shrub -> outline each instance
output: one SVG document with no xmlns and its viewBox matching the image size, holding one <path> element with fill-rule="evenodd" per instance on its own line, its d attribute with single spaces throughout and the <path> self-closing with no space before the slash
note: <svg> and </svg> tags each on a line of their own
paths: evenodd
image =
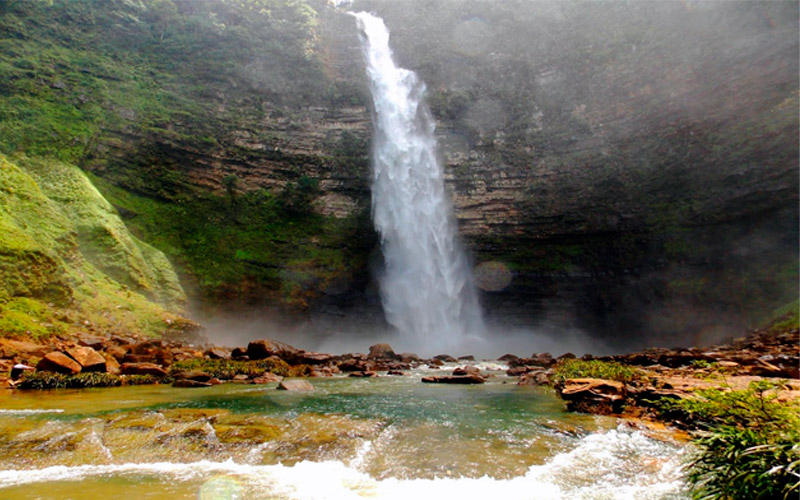
<svg viewBox="0 0 800 500">
<path fill-rule="evenodd" d="M 688 479 L 692 486 L 693 497 L 699 499 L 727 499 L 731 498 L 764 499 L 795 498 L 800 490 L 800 415 L 797 404 L 777 402 L 776 390 L 782 386 L 777 382 L 758 381 L 751 383 L 748 389 L 739 391 L 711 390 L 698 391 L 696 398 L 662 403 L 662 412 L 676 412 L 700 428 L 694 442 L 698 449 L 688 469 Z"/>
<path fill-rule="evenodd" d="M 589 360 L 569 359 L 558 362 L 554 367 L 552 379 L 554 383 L 559 384 L 570 378 L 595 378 L 619 381 L 619 382 L 628 383 L 642 378 L 643 374 L 640 370 L 615 362 L 609 362 L 597 360 Z"/>
</svg>

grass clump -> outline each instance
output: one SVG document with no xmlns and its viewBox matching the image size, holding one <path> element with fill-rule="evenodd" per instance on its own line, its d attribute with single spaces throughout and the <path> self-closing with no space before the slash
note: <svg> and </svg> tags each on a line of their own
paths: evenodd
<svg viewBox="0 0 800 500">
<path fill-rule="evenodd" d="M 113 387 L 122 385 L 122 380 L 119 376 L 107 373 L 94 372 L 88 373 L 81 373 L 74 375 L 67 375 L 50 372 L 36 372 L 25 375 L 17 387 L 21 389 L 33 389 L 37 390 L 100 387 Z"/>
<path fill-rule="evenodd" d="M 617 381 L 625 383 L 629 383 L 643 378 L 643 374 L 640 370 L 615 362 L 611 362 L 596 360 L 569 359 L 561 361 L 554 366 L 552 380 L 557 384 L 561 384 L 566 380 L 572 378 L 594 378 Z"/>
<path fill-rule="evenodd" d="M 782 403 L 777 400 L 777 390 L 782 388 L 780 382 L 766 381 L 755 381 L 745 390 L 726 391 L 717 389 L 698 391 L 696 398 L 662 403 L 662 412 L 679 415 L 701 428 L 694 443 L 698 449 L 688 469 L 688 479 L 692 487 L 693 498 L 710 500 L 738 498 L 759 499 L 781 499 L 796 498 L 800 488 L 800 409 L 796 403 Z"/>
<path fill-rule="evenodd" d="M 170 367 L 170 373 L 174 374 L 181 371 L 198 370 L 202 371 L 213 377 L 223 380 L 229 380 L 238 375 L 246 375 L 251 378 L 263 375 L 264 373 L 269 372 L 282 376 L 295 376 L 298 367 L 291 367 L 284 361 L 277 359 L 269 359 L 250 361 L 242 361 L 223 359 L 215 359 L 195 358 L 175 362 Z"/>
</svg>

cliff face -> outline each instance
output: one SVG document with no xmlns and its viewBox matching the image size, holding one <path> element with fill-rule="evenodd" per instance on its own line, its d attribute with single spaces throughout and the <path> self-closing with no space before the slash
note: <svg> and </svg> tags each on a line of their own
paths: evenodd
<svg viewBox="0 0 800 500">
<path fill-rule="evenodd" d="M 460 229 L 476 262 L 497 261 L 512 271 L 510 286 L 483 294 L 489 318 L 525 327 L 545 321 L 585 327 L 618 343 L 713 341 L 744 326 L 797 294 L 798 70 L 797 5 L 790 2 L 688 5 L 680 2 L 620 6 L 612 3 L 454 1 L 416 3 L 412 9 L 400 2 L 360 1 L 353 7 L 374 10 L 386 19 L 400 63 L 419 72 L 426 84 Z M 93 173 L 95 181 L 136 235 L 163 250 L 176 263 L 193 296 L 209 307 L 259 305 L 297 313 L 376 311 L 378 306 L 371 276 L 377 243 L 369 219 L 369 167 L 370 110 L 354 22 L 324 2 L 213 2 L 178 0 L 134 4 L 6 3 L 2 10 L 5 42 L 21 48 L 4 53 L 3 104 L 7 117 L 0 134 L 2 149 L 61 157 Z M 35 120 L 20 121 L 21 98 Z M 114 37 L 100 36 L 114 25 Z M 91 18 L 91 29 L 77 30 Z"/>
</svg>

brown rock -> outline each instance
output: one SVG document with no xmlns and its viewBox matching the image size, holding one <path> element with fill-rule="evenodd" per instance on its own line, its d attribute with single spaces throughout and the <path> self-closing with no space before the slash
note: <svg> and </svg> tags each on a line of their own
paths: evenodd
<svg viewBox="0 0 800 500">
<path fill-rule="evenodd" d="M 126 348 L 121 346 L 113 345 L 106 348 L 105 352 L 111 356 L 115 359 L 120 363 L 123 362 L 127 352 Z"/>
<path fill-rule="evenodd" d="M 204 352 L 204 356 L 210 359 L 228 359 L 230 356 L 227 350 L 217 347 L 213 347 L 208 349 Z"/>
<path fill-rule="evenodd" d="M 291 380 L 284 380 L 279 384 L 277 388 L 278 390 L 297 391 L 314 391 L 315 389 L 313 385 L 306 380 L 298 379 L 293 379 Z"/>
<path fill-rule="evenodd" d="M 262 375 L 258 377 L 253 378 L 252 382 L 255 384 L 260 384 L 279 383 L 283 381 L 283 377 L 270 372 L 267 372 Z"/>
<path fill-rule="evenodd" d="M 189 379 L 178 379 L 173 382 L 173 387 L 195 388 L 198 387 L 209 387 L 213 385 L 212 383 Z"/>
<path fill-rule="evenodd" d="M 93 335 L 85 334 L 78 339 L 78 343 L 80 346 L 89 347 L 95 350 L 101 350 L 107 343 L 108 339 L 101 337 Z"/>
<path fill-rule="evenodd" d="M 272 339 L 262 339 L 249 342 L 247 349 L 247 355 L 250 360 L 258 360 L 265 359 L 271 356 L 277 356 L 291 364 L 293 364 L 300 351 L 292 346 Z"/>
<path fill-rule="evenodd" d="M 111 374 L 118 375 L 120 374 L 120 365 L 116 358 L 106 352 L 102 352 L 101 354 L 104 358 L 106 363 L 106 372 Z"/>
<path fill-rule="evenodd" d="M 383 343 L 381 344 L 376 344 L 369 347 L 368 358 L 375 359 L 398 359 L 399 357 L 393 350 L 389 344 Z"/>
<path fill-rule="evenodd" d="M 446 354 L 440 354 L 435 356 L 432 358 L 446 363 L 448 362 L 455 363 L 458 361 L 456 358 L 450 355 Z"/>
<path fill-rule="evenodd" d="M 120 368 L 121 373 L 125 375 L 152 375 L 158 377 L 163 377 L 167 375 L 167 372 L 160 366 L 156 364 L 147 362 L 141 362 L 139 363 L 123 363 Z"/>
<path fill-rule="evenodd" d="M 326 353 L 306 352 L 300 352 L 297 356 L 297 361 L 299 364 L 318 365 L 327 363 L 333 360 L 334 356 L 330 354 Z"/>
<path fill-rule="evenodd" d="M 517 384 L 521 386 L 534 386 L 549 385 L 550 383 L 549 377 L 544 370 L 537 370 L 535 371 L 531 371 L 526 373 L 521 376 Z"/>
<path fill-rule="evenodd" d="M 249 359 L 247 355 L 247 350 L 238 346 L 231 351 L 231 358 L 237 360 Z"/>
<path fill-rule="evenodd" d="M 626 392 L 624 384 L 620 382 L 602 379 L 580 378 L 566 380 L 563 387 L 559 389 L 560 396 L 568 402 L 567 406 L 569 410 L 598 414 L 610 414 L 619 412 L 625 399 Z"/>
<path fill-rule="evenodd" d="M 456 376 L 473 375 L 481 376 L 480 369 L 474 366 L 464 366 L 462 367 L 458 367 L 453 370 L 452 375 Z"/>
<path fill-rule="evenodd" d="M 498 361 L 503 361 L 507 362 L 512 360 L 519 359 L 519 357 L 515 355 L 508 353 L 510 354 L 505 354 L 497 358 Z"/>
<path fill-rule="evenodd" d="M 50 352 L 43 357 L 36 366 L 36 371 L 46 371 L 64 374 L 78 374 L 81 370 L 81 365 L 65 354 L 60 352 Z"/>
<path fill-rule="evenodd" d="M 42 357 L 52 351 L 52 347 L 42 345 L 26 341 L 21 341 L 9 339 L 0 339 L 0 357 L 5 358 L 13 358 L 19 356 L 25 358 L 37 357 L 38 358 Z"/>
<path fill-rule="evenodd" d="M 66 354 L 80 364 L 83 372 L 106 372 L 107 370 L 105 358 L 92 348 L 85 346 L 80 347 L 74 347 L 67 350 Z"/>
<path fill-rule="evenodd" d="M 208 382 L 212 377 L 207 373 L 200 370 L 188 370 L 184 371 L 179 371 L 172 374 L 175 379 L 184 379 L 197 381 L 202 382 Z"/>
<path fill-rule="evenodd" d="M 376 377 L 378 376 L 377 372 L 373 371 L 357 371 L 349 373 L 349 377 L 369 378 Z"/>
<path fill-rule="evenodd" d="M 465 375 L 461 376 L 432 376 L 424 377 L 420 380 L 424 383 L 458 384 L 480 384 L 485 383 L 485 379 L 479 375 Z"/>
<path fill-rule="evenodd" d="M 158 349 L 155 354 L 155 361 L 156 363 L 164 366 L 168 366 L 172 364 L 174 359 L 173 353 L 168 349 Z"/>
</svg>

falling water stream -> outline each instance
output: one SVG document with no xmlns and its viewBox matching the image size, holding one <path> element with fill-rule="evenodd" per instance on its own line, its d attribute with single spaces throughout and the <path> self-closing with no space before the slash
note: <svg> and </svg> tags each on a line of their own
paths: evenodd
<svg viewBox="0 0 800 500">
<path fill-rule="evenodd" d="M 394 62 L 389 44 L 389 32 L 381 19 L 364 12 L 355 14 L 359 27 L 374 106 L 372 209 L 375 226 L 381 236 L 385 270 L 380 280 L 382 302 L 387 321 L 414 344 L 445 350 L 463 346 L 469 337 L 480 336 L 483 329 L 482 316 L 469 264 L 459 241 L 449 196 L 444 185 L 442 165 L 437 156 L 434 122 L 425 102 L 425 86 L 414 72 L 398 67 Z"/>
</svg>

